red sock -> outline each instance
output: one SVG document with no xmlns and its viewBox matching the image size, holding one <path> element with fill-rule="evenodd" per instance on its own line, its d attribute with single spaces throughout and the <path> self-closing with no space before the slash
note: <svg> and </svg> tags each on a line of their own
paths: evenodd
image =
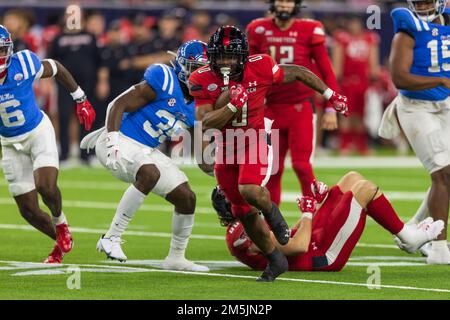
<svg viewBox="0 0 450 320">
<path fill-rule="evenodd" d="M 300 182 L 302 190 L 302 195 L 307 196 L 313 196 L 311 189 L 311 184 L 315 178 L 313 171 L 312 165 L 308 162 L 301 162 L 299 163 L 295 163 L 293 164 L 293 168 Z"/>
<path fill-rule="evenodd" d="M 385 196 L 382 194 L 380 197 L 370 202 L 367 207 L 367 213 L 378 223 L 394 235 L 399 233 L 403 229 L 404 223 L 400 220 L 392 206 Z"/>
</svg>

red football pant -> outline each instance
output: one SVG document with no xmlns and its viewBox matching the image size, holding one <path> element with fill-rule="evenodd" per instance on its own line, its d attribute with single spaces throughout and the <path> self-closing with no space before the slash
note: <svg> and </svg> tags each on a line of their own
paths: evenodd
<svg viewBox="0 0 450 320">
<path fill-rule="evenodd" d="M 218 148 L 218 151 L 216 155 L 215 176 L 220 187 L 231 204 L 232 214 L 237 218 L 244 216 L 250 212 L 251 207 L 242 196 L 239 191 L 239 185 L 251 184 L 254 185 L 261 185 L 266 177 L 268 168 L 267 157 L 267 145 L 262 141 L 259 146 L 256 144 L 250 146 L 246 146 L 243 155 L 244 159 L 239 159 L 235 153 L 234 158 L 234 163 L 222 163 L 225 161 L 218 161 L 218 159 L 224 159 L 222 152 L 223 150 Z M 264 148 L 264 151 L 260 153 L 258 148 Z M 256 154 L 262 155 L 257 157 L 253 157 Z"/>
<path fill-rule="evenodd" d="M 312 247 L 316 249 L 312 253 L 315 258 L 319 257 L 326 258 L 328 265 L 320 267 L 314 266 L 314 271 L 339 271 L 344 267 L 361 236 L 365 226 L 366 217 L 366 213 L 354 198 L 352 193 L 348 191 L 341 196 L 335 197 L 335 201 L 325 201 L 326 205 L 319 210 L 313 221 L 313 232 L 311 242 Z M 334 192 L 340 192 L 339 187 L 334 187 Z"/>
<path fill-rule="evenodd" d="M 279 206 L 281 198 L 281 180 L 284 170 L 284 165 L 287 151 L 290 150 L 292 166 L 300 182 L 303 195 L 312 196 L 310 187 L 312 182 L 315 178 L 311 162 L 313 155 L 315 144 L 315 134 L 316 126 L 311 101 L 307 100 L 299 104 L 292 106 L 279 106 L 266 108 L 265 116 L 273 120 L 273 130 L 278 130 L 279 134 L 279 143 L 273 142 L 273 151 L 279 155 L 274 157 L 274 161 L 278 159 L 278 165 L 274 165 L 278 170 L 270 179 L 266 187 L 270 191 L 272 200 Z"/>
</svg>

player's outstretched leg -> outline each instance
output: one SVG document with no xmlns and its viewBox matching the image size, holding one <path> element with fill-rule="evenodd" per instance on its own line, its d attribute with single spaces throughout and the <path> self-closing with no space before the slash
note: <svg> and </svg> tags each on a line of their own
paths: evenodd
<svg viewBox="0 0 450 320">
<path fill-rule="evenodd" d="M 239 191 L 243 197 L 248 203 L 261 211 L 270 227 L 278 242 L 282 245 L 284 245 L 288 243 L 290 236 L 290 231 L 289 227 L 281 213 L 277 205 L 271 201 L 270 193 L 266 188 L 256 185 L 247 184 L 245 185 L 239 185 Z"/>
<path fill-rule="evenodd" d="M 41 195 L 43 201 L 52 213 L 52 221 L 56 231 L 56 243 L 63 253 L 67 253 L 73 248 L 73 240 L 68 225 L 67 220 L 62 210 L 62 206 L 61 193 L 57 185 L 58 169 L 54 167 L 43 167 L 35 170 L 34 175 L 37 192 Z"/>
<path fill-rule="evenodd" d="M 275 246 L 270 238 L 270 231 L 267 226 L 258 214 L 257 210 L 253 208 L 251 212 L 240 217 L 240 220 L 248 236 L 263 253 L 265 255 L 269 262 L 264 272 L 257 280 L 259 282 L 272 282 L 281 274 L 288 270 L 288 263 L 287 259 Z"/>
<path fill-rule="evenodd" d="M 185 258 L 185 252 L 187 247 L 194 223 L 194 215 L 196 203 L 196 197 L 194 193 L 187 182 L 180 185 L 173 190 L 166 196 L 166 200 L 173 204 L 175 206 L 172 220 L 172 236 L 169 253 L 163 264 L 163 268 L 169 270 L 180 270 L 205 272 L 210 271 L 208 267 L 196 264 L 194 262 L 190 261 Z"/>
<path fill-rule="evenodd" d="M 435 239 L 443 230 L 444 226 L 443 220 L 433 221 L 430 217 L 428 221 L 421 222 L 420 226 L 404 224 L 399 218 L 391 204 L 374 183 L 366 180 L 360 180 L 354 184 L 351 190 L 357 200 L 362 206 L 366 208 L 367 214 L 392 234 L 397 236 L 402 242 L 406 244 L 411 252 L 414 252 L 423 245 L 428 242 Z"/>
<path fill-rule="evenodd" d="M 97 243 L 97 250 L 105 253 L 107 257 L 114 260 L 124 261 L 128 260 L 121 247 L 122 242 L 121 237 L 129 223 L 138 209 L 139 209 L 148 194 L 154 188 L 160 177 L 160 173 L 157 167 L 151 163 L 140 167 L 136 175 L 136 180 L 124 193 L 116 210 L 115 215 L 108 231 L 100 239 Z"/>
</svg>

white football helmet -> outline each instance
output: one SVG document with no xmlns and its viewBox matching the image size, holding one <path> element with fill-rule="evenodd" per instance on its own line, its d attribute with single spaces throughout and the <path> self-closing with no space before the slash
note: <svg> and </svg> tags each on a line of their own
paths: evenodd
<svg viewBox="0 0 450 320">
<path fill-rule="evenodd" d="M 407 0 L 410 10 L 414 12 L 418 18 L 424 21 L 428 22 L 432 22 L 438 17 L 443 14 L 447 4 L 447 0 Z M 419 9 L 415 6 L 420 2 L 430 2 L 430 7 L 426 9 Z"/>
</svg>

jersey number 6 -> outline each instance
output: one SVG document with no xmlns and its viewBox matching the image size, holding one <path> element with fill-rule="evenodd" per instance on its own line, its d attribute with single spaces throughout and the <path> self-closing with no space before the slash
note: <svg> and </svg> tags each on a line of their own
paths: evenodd
<svg viewBox="0 0 450 320">
<path fill-rule="evenodd" d="M 7 112 L 7 108 L 15 108 L 20 106 L 20 101 L 14 99 L 12 100 L 11 100 L 0 103 L 0 115 L 4 126 L 7 127 L 20 126 L 24 124 L 25 122 L 25 118 L 22 111 L 21 110 L 17 110 L 9 112 Z"/>
</svg>

